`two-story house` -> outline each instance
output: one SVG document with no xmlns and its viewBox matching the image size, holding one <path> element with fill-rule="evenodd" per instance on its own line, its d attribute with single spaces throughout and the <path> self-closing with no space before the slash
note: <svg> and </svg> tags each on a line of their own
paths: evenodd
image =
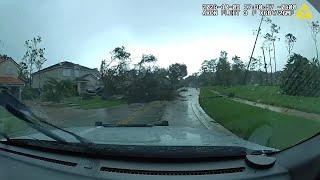
<svg viewBox="0 0 320 180">
<path fill-rule="evenodd" d="M 43 69 L 37 72 L 33 73 L 32 78 L 32 87 L 35 88 L 41 88 L 45 85 L 49 78 L 53 78 L 59 80 L 69 80 L 73 81 L 74 85 L 74 87 L 77 91 L 79 95 L 84 93 L 88 90 L 96 89 L 96 88 L 100 86 L 100 75 L 98 70 L 97 69 L 93 69 L 66 61 L 61 62 Z"/>
<path fill-rule="evenodd" d="M 9 92 L 18 98 L 21 99 L 21 93 L 25 83 L 18 78 L 19 74 L 20 66 L 10 57 L 3 55 L 1 56 L 0 57 L 0 86 L 1 88 L 5 88 L 9 90 Z"/>
</svg>

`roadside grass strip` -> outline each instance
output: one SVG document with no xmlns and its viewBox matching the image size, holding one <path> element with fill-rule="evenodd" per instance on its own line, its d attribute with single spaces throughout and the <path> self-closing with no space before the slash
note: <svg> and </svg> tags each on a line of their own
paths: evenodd
<svg viewBox="0 0 320 180">
<path fill-rule="evenodd" d="M 313 97 L 293 96 L 283 95 L 279 87 L 277 86 L 236 86 L 230 87 L 214 86 L 210 87 L 210 88 L 223 94 L 227 95 L 233 93 L 235 97 L 246 99 L 252 101 L 283 107 L 295 109 L 306 112 L 320 114 L 320 97 Z"/>
<path fill-rule="evenodd" d="M 319 132 L 320 130 L 320 122 L 283 114 L 256 107 L 233 101 L 223 97 L 215 98 L 210 98 L 216 95 L 214 92 L 210 91 L 210 86 L 205 88 L 201 88 L 199 100 L 201 106 L 208 115 L 233 133 L 247 140 L 254 139 L 256 143 L 267 146 L 279 149 L 283 149 L 294 145 L 301 141 L 306 139 Z M 259 134 L 259 136 L 268 136 L 265 138 L 257 138 L 251 136 L 254 134 Z"/>
</svg>

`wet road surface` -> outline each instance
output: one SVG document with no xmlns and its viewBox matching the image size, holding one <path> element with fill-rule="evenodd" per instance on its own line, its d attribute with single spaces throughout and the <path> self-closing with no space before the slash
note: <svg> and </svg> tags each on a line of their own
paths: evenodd
<svg viewBox="0 0 320 180">
<path fill-rule="evenodd" d="M 226 134 L 229 133 L 205 113 L 200 106 L 198 101 L 199 95 L 199 89 L 193 88 L 182 88 L 178 90 L 179 95 L 174 101 L 155 101 L 148 103 L 125 104 L 109 108 L 93 109 L 85 110 L 72 107 L 61 107 L 43 106 L 35 104 L 30 105 L 32 111 L 39 116 L 56 125 L 62 127 L 91 126 L 99 121 L 103 123 L 114 124 L 151 124 L 158 123 L 162 121 L 168 121 L 170 126 L 188 127 L 204 129 L 213 129 L 216 131 L 220 131 Z"/>
<path fill-rule="evenodd" d="M 167 104 L 163 114 L 162 120 L 164 120 L 168 121 L 170 126 L 181 126 L 185 127 L 202 128 L 206 128 L 206 127 L 199 119 L 195 112 L 195 108 L 194 106 L 198 100 L 198 97 L 199 93 L 197 89 L 193 88 L 183 88 L 177 91 L 179 91 L 179 97 L 175 100 Z"/>
</svg>

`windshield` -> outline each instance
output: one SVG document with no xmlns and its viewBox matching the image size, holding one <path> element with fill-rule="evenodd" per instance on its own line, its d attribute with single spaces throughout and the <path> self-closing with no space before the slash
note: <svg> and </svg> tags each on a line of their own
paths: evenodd
<svg viewBox="0 0 320 180">
<path fill-rule="evenodd" d="M 320 14 L 309 2 L 302 0 L 269 2 L 256 0 L 244 1 L 189 1 L 185 2 L 175 1 L 98 1 L 21 1 L 3 0 L 0 3 L 0 14 L 3 18 L 0 23 L 0 88 L 2 94 L 0 104 L 0 133 L 2 141 L 17 139 L 81 143 L 93 145 L 135 145 L 152 146 L 239 147 L 254 150 L 282 150 L 293 146 L 320 132 L 320 71 L 319 50 Z"/>
</svg>

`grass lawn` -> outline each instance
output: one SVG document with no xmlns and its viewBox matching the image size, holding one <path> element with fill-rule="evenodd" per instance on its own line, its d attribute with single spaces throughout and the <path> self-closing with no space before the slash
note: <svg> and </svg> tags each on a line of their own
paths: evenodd
<svg viewBox="0 0 320 180">
<path fill-rule="evenodd" d="M 291 108 L 307 112 L 310 112 L 320 114 L 320 97 L 311 97 L 293 96 L 289 96 L 280 94 L 280 90 L 278 86 L 241 86 L 227 87 L 227 88 L 219 86 L 215 86 L 211 88 L 221 93 L 229 93 L 233 92 L 236 97 L 240 97 L 249 100 L 268 104 L 278 106 Z"/>
<path fill-rule="evenodd" d="M 82 97 L 73 97 L 67 98 L 63 101 L 66 105 L 71 106 L 75 106 L 82 109 L 91 109 L 106 108 L 120 105 L 124 103 L 123 101 L 119 100 L 102 100 L 99 96 L 95 96 L 91 98 L 93 99 L 88 99 L 84 100 L 80 98 Z"/>
<path fill-rule="evenodd" d="M 308 138 L 320 131 L 320 121 L 314 121 L 300 118 L 293 116 L 289 116 L 259 108 L 236 102 L 220 97 L 213 98 L 216 94 L 210 91 L 210 88 L 201 88 L 200 97 L 200 104 L 207 114 L 217 121 L 222 125 L 237 135 L 247 140 L 250 136 L 257 128 L 265 126 L 271 127 L 272 131 L 271 136 L 267 143 L 260 143 L 260 144 L 279 149 L 283 149 L 295 145 L 300 141 Z"/>
<path fill-rule="evenodd" d="M 7 134 L 10 134 L 16 132 L 25 130 L 25 129 L 29 127 L 22 121 L 18 119 L 5 110 L 3 107 L 0 107 L 0 120 L 2 128 L 1 126 L 0 129 L 1 129 L 0 131 L 2 131 Z"/>
</svg>

